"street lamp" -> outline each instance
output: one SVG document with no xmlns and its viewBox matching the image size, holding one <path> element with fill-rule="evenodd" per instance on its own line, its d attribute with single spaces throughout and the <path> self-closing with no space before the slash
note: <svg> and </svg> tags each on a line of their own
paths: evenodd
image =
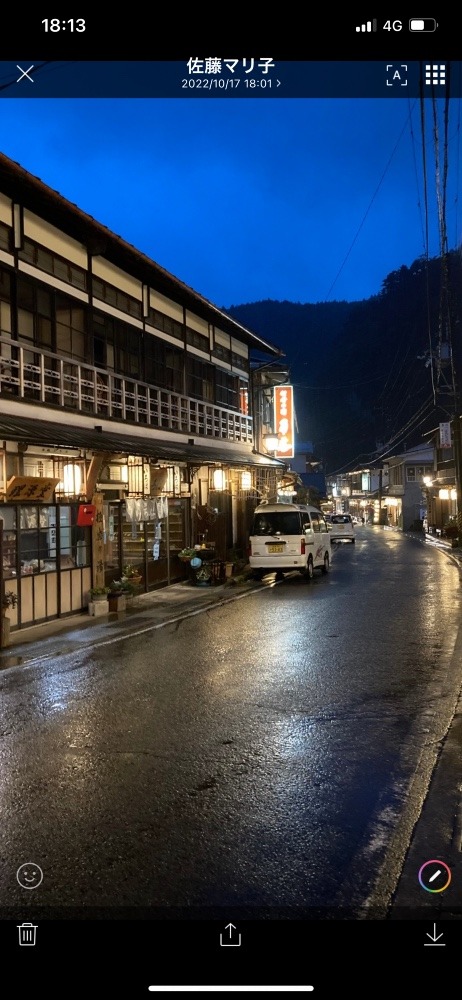
<svg viewBox="0 0 462 1000">
<path fill-rule="evenodd" d="M 423 493 L 425 504 L 425 516 L 422 521 L 423 529 L 426 532 L 432 533 L 434 526 L 430 527 L 431 514 L 433 514 L 432 507 L 432 493 L 433 477 L 428 475 L 423 477 Z"/>
<path fill-rule="evenodd" d="M 273 432 L 263 435 L 263 441 L 265 448 L 268 452 L 273 453 L 277 450 L 279 441 L 278 435 Z"/>
</svg>

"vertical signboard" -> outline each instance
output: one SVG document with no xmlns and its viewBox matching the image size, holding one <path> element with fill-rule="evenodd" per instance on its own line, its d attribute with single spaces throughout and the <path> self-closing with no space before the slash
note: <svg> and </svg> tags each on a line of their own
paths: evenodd
<svg viewBox="0 0 462 1000">
<path fill-rule="evenodd" d="M 275 457 L 283 459 L 294 458 L 294 422 L 293 389 L 292 385 L 284 385 L 274 387 L 274 414 L 275 422 L 274 429 L 279 439 Z"/>
<path fill-rule="evenodd" d="M 442 449 L 446 449 L 451 448 L 452 444 L 451 439 L 451 426 L 450 422 L 441 422 L 439 425 L 440 447 Z"/>
<path fill-rule="evenodd" d="M 94 518 L 92 526 L 92 555 L 93 587 L 103 587 L 105 582 L 104 543 L 104 531 L 103 498 L 102 493 L 96 493 L 93 498 L 94 514 Z"/>
</svg>

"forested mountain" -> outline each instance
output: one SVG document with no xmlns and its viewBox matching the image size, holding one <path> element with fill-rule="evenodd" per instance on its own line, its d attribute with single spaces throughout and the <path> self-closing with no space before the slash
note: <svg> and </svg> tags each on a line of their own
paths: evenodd
<svg viewBox="0 0 462 1000">
<path fill-rule="evenodd" d="M 299 440 L 312 440 L 317 455 L 324 460 L 325 470 L 329 473 L 354 463 L 370 461 L 378 451 L 398 451 L 422 441 L 422 434 L 453 414 L 455 403 L 453 384 L 462 378 L 462 254 L 453 250 L 443 258 L 418 259 L 409 267 L 403 266 L 386 277 L 378 295 L 357 303 L 338 302 L 310 304 L 268 301 L 233 306 L 225 310 L 257 333 L 281 347 L 286 353 L 295 390 Z"/>
</svg>

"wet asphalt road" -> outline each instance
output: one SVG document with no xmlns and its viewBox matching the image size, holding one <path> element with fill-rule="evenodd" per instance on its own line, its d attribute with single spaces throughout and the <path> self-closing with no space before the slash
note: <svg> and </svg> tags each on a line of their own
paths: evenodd
<svg viewBox="0 0 462 1000">
<path fill-rule="evenodd" d="M 360 528 L 356 544 L 338 544 L 328 576 L 317 575 L 309 585 L 298 574 L 241 600 L 158 630 L 1 673 L 1 751 L 0 905 L 66 906 L 235 907 L 249 911 L 337 913 L 388 904 L 394 890 L 439 749 L 454 712 L 462 681 L 462 658 L 456 654 L 461 605 L 458 569 L 444 556 L 398 534 Z M 18 866 L 33 861 L 44 869 L 43 883 L 32 894 L 15 881 Z"/>
</svg>

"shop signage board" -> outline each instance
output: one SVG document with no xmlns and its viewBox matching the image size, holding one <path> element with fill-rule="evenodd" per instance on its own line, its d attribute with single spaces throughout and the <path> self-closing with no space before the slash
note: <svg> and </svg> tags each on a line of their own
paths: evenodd
<svg viewBox="0 0 462 1000">
<path fill-rule="evenodd" d="M 283 385 L 274 387 L 274 427 L 279 439 L 278 443 L 278 447 L 274 454 L 278 458 L 286 459 L 294 457 L 294 421 L 293 388 L 291 385 Z"/>
<path fill-rule="evenodd" d="M 96 493 L 93 498 L 93 504 L 95 508 L 95 514 L 92 529 L 92 569 L 93 587 L 104 587 L 104 527 L 103 496 L 101 493 Z"/>
<path fill-rule="evenodd" d="M 54 492 L 59 482 L 59 478 L 23 476 L 15 476 L 8 480 L 5 495 L 5 500 L 10 501 L 39 501 L 48 502 L 53 499 Z"/>
<path fill-rule="evenodd" d="M 447 449 L 451 448 L 452 444 L 451 439 L 451 426 L 450 422 L 442 422 L 439 424 L 440 444 L 440 449 Z"/>
</svg>

